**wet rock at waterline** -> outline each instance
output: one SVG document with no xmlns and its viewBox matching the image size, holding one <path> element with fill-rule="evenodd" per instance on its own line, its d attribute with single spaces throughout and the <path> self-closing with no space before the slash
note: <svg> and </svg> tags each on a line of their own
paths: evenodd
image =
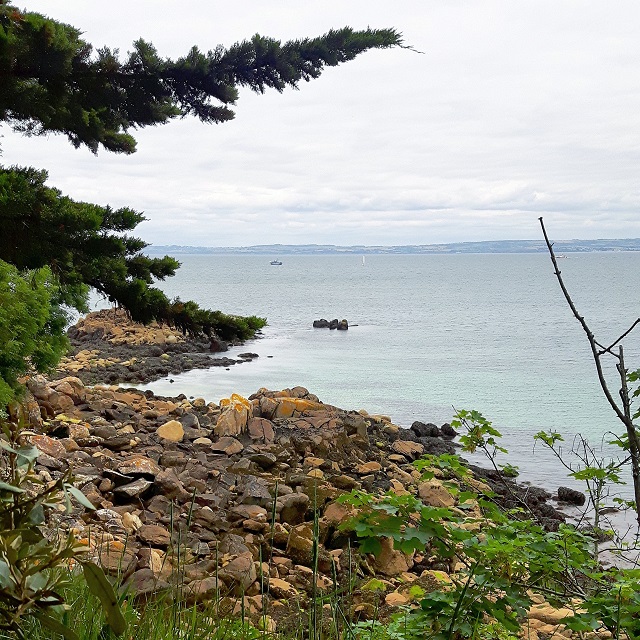
<svg viewBox="0 0 640 640">
<path fill-rule="evenodd" d="M 321 319 L 313 321 L 313 328 L 328 328 L 331 330 L 337 329 L 338 330 L 348 330 L 349 324 L 347 320 L 345 319 L 340 320 L 336 319 L 329 321 L 325 319 Z"/>
</svg>

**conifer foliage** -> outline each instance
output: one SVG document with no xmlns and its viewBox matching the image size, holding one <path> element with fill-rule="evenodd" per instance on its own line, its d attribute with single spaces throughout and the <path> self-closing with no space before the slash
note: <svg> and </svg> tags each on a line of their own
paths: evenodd
<svg viewBox="0 0 640 640">
<path fill-rule="evenodd" d="M 218 123 L 232 119 L 239 86 L 261 93 L 270 88 L 280 91 L 318 77 L 325 67 L 348 61 L 370 48 L 386 48 L 401 45 L 401 36 L 393 29 L 355 31 L 349 27 L 331 31 L 323 36 L 281 43 L 276 40 L 258 35 L 227 48 L 219 45 L 205 54 L 195 47 L 177 61 L 162 58 L 152 44 L 141 39 L 136 41 L 126 59 L 120 60 L 117 50 L 102 48 L 94 52 L 92 46 L 81 39 L 79 30 L 36 14 L 22 12 L 0 0 L 0 117 L 18 130 L 33 134 L 56 132 L 65 134 L 75 146 L 85 145 L 96 153 L 100 145 L 112 152 L 133 153 L 136 144 L 129 129 L 164 123 L 173 118 L 191 115 L 205 122 Z"/>
<path fill-rule="evenodd" d="M 267 89 L 283 90 L 318 77 L 325 68 L 348 61 L 368 49 L 401 46 L 401 36 L 393 29 L 355 31 L 348 27 L 319 36 L 284 43 L 258 35 L 227 48 L 218 45 L 205 54 L 195 47 L 177 61 L 162 57 L 150 42 L 138 39 L 123 59 L 115 49 L 96 49 L 82 39 L 80 30 L 36 13 L 27 12 L 0 0 L 0 121 L 27 135 L 64 134 L 75 147 L 129 154 L 137 149 L 131 130 L 165 123 L 175 118 L 193 116 L 208 124 L 231 120 L 241 86 L 262 94 Z M 238 318 L 199 308 L 195 302 L 170 301 L 153 283 L 173 275 L 180 264 L 171 257 L 151 258 L 142 253 L 147 243 L 129 234 L 144 218 L 143 213 L 75 201 L 46 184 L 46 170 L 0 166 L 0 297 L 8 310 L 0 318 L 0 406 L 15 391 L 18 378 L 32 367 L 40 371 L 56 362 L 63 348 L 64 306 L 85 311 L 90 287 L 127 310 L 134 320 L 167 322 L 191 335 L 218 333 L 223 339 L 246 339 L 265 323 L 261 318 Z"/>
</svg>

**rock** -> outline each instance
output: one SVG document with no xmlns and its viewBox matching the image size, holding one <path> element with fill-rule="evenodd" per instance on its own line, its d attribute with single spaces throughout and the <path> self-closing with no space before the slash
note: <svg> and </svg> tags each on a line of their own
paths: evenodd
<svg viewBox="0 0 640 640">
<path fill-rule="evenodd" d="M 250 519 L 259 522 L 266 522 L 268 513 L 266 508 L 256 505 L 240 504 L 229 510 L 229 519 L 242 520 Z"/>
<path fill-rule="evenodd" d="M 127 434 L 121 434 L 103 441 L 103 446 L 111 450 L 116 452 L 128 450 L 132 448 L 131 437 Z"/>
<path fill-rule="evenodd" d="M 426 423 L 415 421 L 411 426 L 411 430 L 419 437 L 438 437 L 442 434 L 439 429 L 435 424 L 431 423 Z"/>
<path fill-rule="evenodd" d="M 449 423 L 444 423 L 440 428 L 440 430 L 443 436 L 447 438 L 453 438 L 457 436 L 458 434 Z"/>
<path fill-rule="evenodd" d="M 198 418 L 195 414 L 191 413 L 185 413 L 179 420 L 182 425 L 184 429 L 200 429 L 200 423 Z"/>
<path fill-rule="evenodd" d="M 223 410 L 217 421 L 214 432 L 217 436 L 234 436 L 246 432 L 248 423 L 253 411 L 252 405 L 248 400 L 237 394 L 233 394 L 231 398 L 221 400 L 220 405 Z"/>
<path fill-rule="evenodd" d="M 143 478 L 139 478 L 139 479 L 127 484 L 114 489 L 114 494 L 124 499 L 130 499 L 142 497 L 152 485 L 152 482 Z"/>
<path fill-rule="evenodd" d="M 417 458 L 424 453 L 424 447 L 422 444 L 414 442 L 401 440 L 396 440 L 392 445 L 392 450 L 412 460 Z"/>
<path fill-rule="evenodd" d="M 333 502 L 326 506 L 322 519 L 325 523 L 335 527 L 347 521 L 347 520 L 355 515 L 355 508 L 335 502 Z"/>
<path fill-rule="evenodd" d="M 150 524 L 145 524 L 138 529 L 137 534 L 142 543 L 151 546 L 165 548 L 171 543 L 171 534 L 166 528 L 160 525 Z"/>
<path fill-rule="evenodd" d="M 312 559 L 313 541 L 313 529 L 311 523 L 303 523 L 292 528 L 289 537 L 287 544 L 287 555 L 296 563 L 305 565 L 309 565 Z"/>
<path fill-rule="evenodd" d="M 151 568 L 141 568 L 133 573 L 127 581 L 126 584 L 127 589 L 138 596 L 142 596 L 156 594 L 161 591 L 166 590 L 171 586 L 167 582 L 160 580 L 156 576 Z"/>
<path fill-rule="evenodd" d="M 407 571 L 410 567 L 410 563 L 406 555 L 400 551 L 393 548 L 393 540 L 390 538 L 383 538 L 380 540 L 381 546 L 381 551 L 379 555 L 375 557 L 374 564 L 375 568 L 381 573 L 390 577 L 397 576 Z"/>
<path fill-rule="evenodd" d="M 187 602 L 189 605 L 214 599 L 218 597 L 219 589 L 219 584 L 218 579 L 214 576 L 210 576 L 202 579 L 197 579 L 192 581 L 184 587 L 184 591 Z"/>
<path fill-rule="evenodd" d="M 407 597 L 401 593 L 395 591 L 390 593 L 385 596 L 385 603 L 389 606 L 400 606 L 405 605 L 410 601 Z"/>
<path fill-rule="evenodd" d="M 249 455 L 248 458 L 262 469 L 267 470 L 273 467 L 277 462 L 277 458 L 274 454 L 266 452 L 258 452 Z"/>
<path fill-rule="evenodd" d="M 303 493 L 293 493 L 288 495 L 282 496 L 277 499 L 276 508 L 280 516 L 280 522 L 292 525 L 296 525 L 304 522 L 305 518 L 310 502 L 310 497 Z"/>
<path fill-rule="evenodd" d="M 275 434 L 273 424 L 268 420 L 264 418 L 252 417 L 248 423 L 248 433 L 253 440 L 261 440 L 264 444 L 268 444 L 274 441 Z"/>
<path fill-rule="evenodd" d="M 156 434 L 163 439 L 172 442 L 181 442 L 184 437 L 184 429 L 182 424 L 176 420 L 170 420 L 162 425 L 156 430 Z"/>
<path fill-rule="evenodd" d="M 27 380 L 27 387 L 36 399 L 43 400 L 47 400 L 53 391 L 44 375 L 35 375 Z"/>
<path fill-rule="evenodd" d="M 64 445 L 57 439 L 51 438 L 45 435 L 31 435 L 27 437 L 27 441 L 34 446 L 41 452 L 55 459 L 63 457 L 66 451 Z"/>
<path fill-rule="evenodd" d="M 212 353 L 224 352 L 228 351 L 228 343 L 216 337 L 212 337 L 210 342 L 209 349 Z"/>
<path fill-rule="evenodd" d="M 382 467 L 380 463 L 376 461 L 372 461 L 358 465 L 357 464 L 355 471 L 360 475 L 365 475 L 381 471 Z"/>
<path fill-rule="evenodd" d="M 529 618 L 539 620 L 547 624 L 553 625 L 557 625 L 563 618 L 575 615 L 571 609 L 567 608 L 561 608 L 557 609 L 546 603 L 533 606 L 529 609 Z"/>
<path fill-rule="evenodd" d="M 214 452 L 222 452 L 229 456 L 239 453 L 244 449 L 243 445 L 234 437 L 227 436 L 223 436 L 216 442 L 212 443 L 210 449 Z"/>
<path fill-rule="evenodd" d="M 360 486 L 357 480 L 349 476 L 345 475 L 340 475 L 332 479 L 333 484 L 338 488 L 347 491 L 357 488 Z"/>
<path fill-rule="evenodd" d="M 566 487 L 558 487 L 558 500 L 564 502 L 575 505 L 580 506 L 584 505 L 586 501 L 586 495 L 582 492 Z"/>
<path fill-rule="evenodd" d="M 170 468 L 165 470 L 161 470 L 154 479 L 154 487 L 157 492 L 169 499 L 177 498 L 183 500 L 189 499 L 190 493 L 185 487 L 173 468 Z"/>
<path fill-rule="evenodd" d="M 139 529 L 143 524 L 140 519 L 137 515 L 129 512 L 125 512 L 122 516 L 122 525 L 127 532 L 133 533 Z"/>
<path fill-rule="evenodd" d="M 97 549 L 97 560 L 107 574 L 116 575 L 126 578 L 134 569 L 137 561 L 136 554 L 132 548 L 117 540 L 103 542 Z"/>
<path fill-rule="evenodd" d="M 224 582 L 231 585 L 235 593 L 239 595 L 247 590 L 250 586 L 257 578 L 257 574 L 252 554 L 249 551 L 238 556 L 220 569 L 218 575 Z"/>
<path fill-rule="evenodd" d="M 269 593 L 275 597 L 281 599 L 293 598 L 298 595 L 298 592 L 294 586 L 285 580 L 278 578 L 269 578 Z"/>
<path fill-rule="evenodd" d="M 265 480 L 251 475 L 246 475 L 242 486 L 243 492 L 239 499 L 239 503 L 247 505 L 258 505 L 266 508 L 271 506 L 273 502 L 273 498 L 269 492 L 267 484 Z"/>
<path fill-rule="evenodd" d="M 418 485 L 418 494 L 423 503 L 429 506 L 438 507 L 450 507 L 455 505 L 455 499 L 442 483 L 438 479 L 434 479 L 423 482 Z"/>
</svg>

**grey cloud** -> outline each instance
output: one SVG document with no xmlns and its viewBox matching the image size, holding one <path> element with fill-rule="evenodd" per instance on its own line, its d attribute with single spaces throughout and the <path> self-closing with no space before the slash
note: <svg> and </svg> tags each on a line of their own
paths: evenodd
<svg viewBox="0 0 640 640">
<path fill-rule="evenodd" d="M 234 5 L 186 0 L 178 8 L 167 0 L 101 3 L 33 1 L 28 5 L 82 28 L 91 42 L 126 48 L 140 34 L 153 41 L 163 54 L 178 56 L 195 43 L 205 49 L 220 42 L 228 44 L 257 32 L 284 38 L 314 35 L 335 26 L 396 26 L 423 55 L 405 50 L 370 52 L 295 91 L 258 96 L 242 92 L 234 122 L 209 127 L 188 119 L 136 133 L 140 149 L 132 158 L 76 151 L 62 138 L 25 139 L 4 131 L 2 162 L 48 167 L 53 184 L 76 198 L 143 210 L 150 220 L 139 227 L 144 238 L 155 243 L 241 245 L 274 242 L 377 244 L 539 237 L 537 217 L 544 214 L 556 238 L 640 236 L 638 166 L 640 159 L 640 44 L 634 27 L 640 17 L 640 6 L 628 0 L 604 7 L 588 2 L 559 3 L 546 0 L 458 2 L 360 0 L 304 5 L 288 0 L 266 4 L 253 0 Z M 113 16 L 127 14 L 127 21 L 113 21 Z"/>
</svg>

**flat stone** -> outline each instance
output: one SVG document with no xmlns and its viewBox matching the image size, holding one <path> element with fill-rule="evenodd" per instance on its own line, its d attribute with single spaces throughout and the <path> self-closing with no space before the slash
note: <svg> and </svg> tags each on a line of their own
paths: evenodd
<svg viewBox="0 0 640 640">
<path fill-rule="evenodd" d="M 114 489 L 114 493 L 122 497 L 131 499 L 142 496 L 151 486 L 152 482 L 143 478 L 139 478 L 139 479 L 127 484 Z"/>
<path fill-rule="evenodd" d="M 170 544 L 171 538 L 170 532 L 164 527 L 160 525 L 150 524 L 145 524 L 138 529 L 137 534 L 140 540 L 145 544 L 156 547 L 161 547 L 165 548 Z"/>
<path fill-rule="evenodd" d="M 276 598 L 282 599 L 291 598 L 297 596 L 298 592 L 294 586 L 285 580 L 278 578 L 269 578 L 269 593 Z"/>
<path fill-rule="evenodd" d="M 113 451 L 122 451 L 126 450 L 131 449 L 131 437 L 127 434 L 122 435 L 118 435 L 114 437 L 104 440 L 103 446 Z"/>
<path fill-rule="evenodd" d="M 248 456 L 249 459 L 263 469 L 269 469 L 274 466 L 277 462 L 277 458 L 274 454 L 266 452 L 258 452 Z"/>
<path fill-rule="evenodd" d="M 221 436 L 219 440 L 211 445 L 211 450 L 215 452 L 222 452 L 230 456 L 243 451 L 244 447 L 236 438 L 229 436 Z"/>
<path fill-rule="evenodd" d="M 229 510 L 229 515 L 238 520 L 245 520 L 249 519 L 264 523 L 267 519 L 268 512 L 264 507 L 257 505 L 245 504 L 241 504 L 235 506 Z"/>
<path fill-rule="evenodd" d="M 392 445 L 392 450 L 410 459 L 416 459 L 424 453 L 424 447 L 422 444 L 410 441 L 396 440 Z"/>
<path fill-rule="evenodd" d="M 345 475 L 341 475 L 332 479 L 332 482 L 337 488 L 349 491 L 360 486 L 357 480 L 349 476 Z"/>
<path fill-rule="evenodd" d="M 120 473 L 126 475 L 135 476 L 139 475 L 148 476 L 154 478 L 162 471 L 155 461 L 145 456 L 138 456 L 136 457 L 130 458 L 117 465 L 116 470 Z"/>
<path fill-rule="evenodd" d="M 64 456 L 66 450 L 63 444 L 58 440 L 45 435 L 32 435 L 28 437 L 28 441 L 40 451 L 49 456 L 56 459 Z"/>
<path fill-rule="evenodd" d="M 385 603 L 390 606 L 401 606 L 407 604 L 410 600 L 405 596 L 398 592 L 393 592 L 385 595 Z"/>
<path fill-rule="evenodd" d="M 356 473 L 361 475 L 365 475 L 381 471 L 382 467 L 380 463 L 376 461 L 373 461 L 361 464 L 356 467 Z"/>
</svg>

